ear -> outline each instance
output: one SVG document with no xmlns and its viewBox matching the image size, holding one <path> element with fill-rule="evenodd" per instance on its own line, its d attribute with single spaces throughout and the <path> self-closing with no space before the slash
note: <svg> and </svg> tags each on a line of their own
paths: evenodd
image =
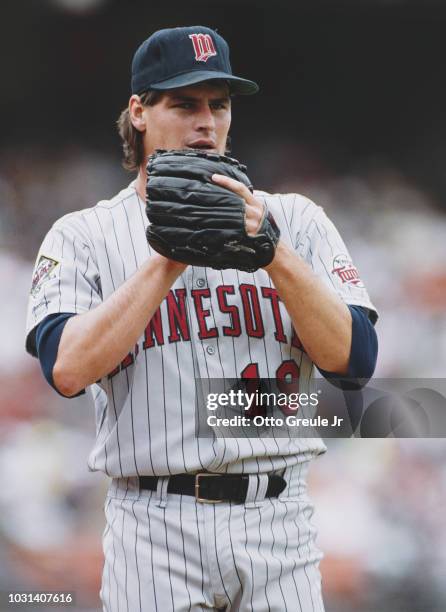
<svg viewBox="0 0 446 612">
<path fill-rule="evenodd" d="M 129 101 L 128 109 L 129 111 L 129 117 L 132 124 L 137 130 L 141 132 L 145 132 L 147 128 L 146 122 L 146 118 L 144 112 L 145 106 L 141 103 L 140 96 L 136 95 L 132 95 Z"/>
</svg>

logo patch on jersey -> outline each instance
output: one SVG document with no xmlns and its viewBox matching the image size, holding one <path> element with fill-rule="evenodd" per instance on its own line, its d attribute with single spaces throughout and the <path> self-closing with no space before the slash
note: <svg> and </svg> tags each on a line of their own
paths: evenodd
<svg viewBox="0 0 446 612">
<path fill-rule="evenodd" d="M 351 259 L 345 254 L 341 254 L 336 256 L 333 261 L 333 265 L 332 274 L 336 274 L 340 279 L 343 284 L 353 285 L 357 287 L 364 287 L 359 275 L 357 268 L 353 264 Z"/>
<path fill-rule="evenodd" d="M 52 273 L 55 268 L 59 263 L 59 262 L 53 259 L 43 255 L 41 255 L 35 268 L 31 288 L 31 295 L 36 296 L 39 292 L 44 282 L 48 280 L 52 277 Z"/>
<path fill-rule="evenodd" d="M 217 55 L 214 43 L 212 38 L 209 34 L 200 33 L 196 34 L 190 34 L 189 37 L 192 42 L 195 54 L 195 60 L 205 62 L 211 57 Z"/>
</svg>

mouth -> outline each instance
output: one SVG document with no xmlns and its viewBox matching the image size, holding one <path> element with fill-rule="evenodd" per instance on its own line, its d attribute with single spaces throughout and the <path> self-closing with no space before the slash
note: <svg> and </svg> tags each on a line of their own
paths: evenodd
<svg viewBox="0 0 446 612">
<path fill-rule="evenodd" d="M 204 139 L 199 139 L 188 144 L 186 148 L 190 149 L 201 150 L 216 151 L 215 143 L 212 141 Z"/>
</svg>

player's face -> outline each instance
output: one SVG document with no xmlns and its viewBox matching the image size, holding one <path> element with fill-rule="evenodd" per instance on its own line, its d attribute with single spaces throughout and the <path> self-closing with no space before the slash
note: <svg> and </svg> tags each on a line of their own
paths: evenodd
<svg viewBox="0 0 446 612">
<path fill-rule="evenodd" d="M 146 127 L 144 134 L 145 155 L 149 155 L 157 149 L 172 149 L 201 148 L 222 154 L 225 152 L 227 138 L 231 121 L 231 103 L 228 86 L 224 84 L 218 85 L 204 82 L 199 84 L 164 92 L 159 102 L 152 106 L 144 107 L 143 113 Z"/>
</svg>

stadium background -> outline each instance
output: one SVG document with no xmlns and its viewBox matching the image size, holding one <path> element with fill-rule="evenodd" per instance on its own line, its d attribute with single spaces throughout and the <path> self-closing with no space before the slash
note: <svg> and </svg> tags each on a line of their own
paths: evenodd
<svg viewBox="0 0 446 612">
<path fill-rule="evenodd" d="M 99 610 L 97 593 L 102 561 L 100 542 L 103 525 L 102 506 L 106 483 L 100 475 L 87 473 L 86 458 L 94 436 L 91 406 L 85 400 L 61 400 L 42 380 L 37 362 L 23 352 L 25 312 L 33 262 L 42 238 L 54 220 L 66 212 L 91 205 L 112 195 L 131 179 L 120 167 L 120 143 L 113 124 L 129 96 L 129 67 L 135 47 L 155 29 L 177 25 L 205 24 L 218 29 L 231 45 L 234 71 L 261 83 L 259 96 L 234 101 L 232 138 L 234 155 L 246 162 L 256 187 L 272 191 L 298 191 L 324 206 L 345 238 L 381 316 L 379 323 L 380 353 L 377 373 L 380 377 L 443 378 L 446 364 L 446 172 L 446 82 L 444 75 L 446 3 L 427 0 L 308 0 L 265 2 L 225 0 L 158 3 L 136 0 L 3 0 L 0 10 L 0 110 L 0 287 L 2 303 L 0 381 L 0 590 L 75 590 L 78 611 Z M 319 543 L 326 555 L 323 565 L 327 612 L 439 612 L 445 609 L 446 528 L 444 514 L 446 478 L 446 442 L 442 440 L 389 440 L 331 440 L 329 452 L 312 466 L 311 492 L 317 508 L 314 519 L 320 530 Z"/>
</svg>

